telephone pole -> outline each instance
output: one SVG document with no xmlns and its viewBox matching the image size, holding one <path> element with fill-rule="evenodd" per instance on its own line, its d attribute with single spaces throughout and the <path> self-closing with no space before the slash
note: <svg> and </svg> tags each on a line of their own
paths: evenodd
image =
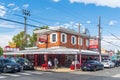
<svg viewBox="0 0 120 80">
<path fill-rule="evenodd" d="M 101 52 L 101 16 L 99 16 L 99 20 L 98 29 L 98 45 L 99 57 L 99 61 L 101 62 L 102 61 Z"/>
<path fill-rule="evenodd" d="M 27 45 L 27 30 L 26 26 L 27 22 L 26 23 L 27 19 L 27 16 L 30 16 L 30 11 L 29 10 L 25 10 L 23 9 L 24 21 L 24 47 L 28 46 Z"/>
<path fill-rule="evenodd" d="M 80 46 L 81 48 L 80 41 L 80 22 L 78 25 L 78 39 L 79 37 L 78 41 L 79 39 L 78 43 L 79 41 L 78 48 L 79 49 L 78 53 L 75 54 L 75 69 L 76 71 L 77 67 L 76 65 L 78 60 L 77 57 L 79 53 L 80 55 L 80 59 L 79 57 L 80 61 L 80 66 L 81 64 L 81 50 Z"/>
</svg>

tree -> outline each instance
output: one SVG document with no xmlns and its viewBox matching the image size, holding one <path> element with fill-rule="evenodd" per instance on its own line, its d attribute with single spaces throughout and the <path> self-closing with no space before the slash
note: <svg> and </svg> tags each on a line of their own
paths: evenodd
<svg viewBox="0 0 120 80">
<path fill-rule="evenodd" d="M 44 26 L 34 29 L 34 31 L 37 30 L 46 29 L 50 28 L 47 26 Z"/>
<path fill-rule="evenodd" d="M 120 51 L 118 49 L 117 54 L 118 55 L 120 55 Z"/>
<path fill-rule="evenodd" d="M 37 38 L 37 34 L 33 33 L 31 37 L 30 38 L 30 42 L 31 44 L 29 45 L 34 46 L 36 45 Z M 42 27 L 34 29 L 34 32 L 36 30 L 47 29 L 50 27 L 46 26 L 42 26 Z"/>
<path fill-rule="evenodd" d="M 19 47 L 21 51 L 22 50 L 25 49 L 25 43 L 26 45 L 25 40 L 24 31 L 23 31 L 18 34 L 12 37 L 14 38 L 12 38 L 13 42 L 16 44 L 16 47 Z M 28 37 L 31 35 L 27 34 L 27 38 Z"/>
<path fill-rule="evenodd" d="M 0 46 L 0 56 L 4 55 L 3 54 L 3 50 Z"/>
<path fill-rule="evenodd" d="M 28 33 L 27 36 L 27 43 L 25 43 L 24 32 L 23 30 L 22 32 L 21 32 L 18 34 L 14 36 L 13 36 L 12 40 L 14 41 L 8 43 L 13 43 L 17 45 L 15 46 L 20 48 L 20 50 L 26 49 L 24 48 L 26 47 L 32 47 L 36 45 L 37 38 L 37 34 L 35 34 L 33 33 L 31 37 Z M 34 29 L 34 31 L 37 30 L 43 29 L 47 29 L 49 27 L 47 26 L 42 26 L 42 27 Z"/>
</svg>

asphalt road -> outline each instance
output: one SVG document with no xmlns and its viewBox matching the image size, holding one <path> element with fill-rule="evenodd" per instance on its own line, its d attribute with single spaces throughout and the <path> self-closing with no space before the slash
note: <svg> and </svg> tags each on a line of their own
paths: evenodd
<svg viewBox="0 0 120 80">
<path fill-rule="evenodd" d="M 76 71 L 67 73 L 63 73 L 49 72 L 33 71 L 28 71 L 16 73 L 4 73 L 0 74 L 0 80 L 120 80 L 120 67 L 118 68 L 107 69 L 103 70 L 94 72 L 88 71 L 83 72 L 81 71 Z"/>
</svg>

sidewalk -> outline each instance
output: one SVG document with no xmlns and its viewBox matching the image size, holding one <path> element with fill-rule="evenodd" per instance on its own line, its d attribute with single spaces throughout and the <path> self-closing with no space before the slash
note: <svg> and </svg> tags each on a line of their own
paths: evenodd
<svg viewBox="0 0 120 80">
<path fill-rule="evenodd" d="M 44 69 L 41 67 L 36 67 L 35 69 L 37 70 L 49 72 L 72 72 L 76 71 L 77 70 L 73 70 L 72 70 L 69 68 L 65 68 L 63 67 L 55 69 Z M 77 71 L 81 71 L 80 70 L 79 68 Z"/>
</svg>

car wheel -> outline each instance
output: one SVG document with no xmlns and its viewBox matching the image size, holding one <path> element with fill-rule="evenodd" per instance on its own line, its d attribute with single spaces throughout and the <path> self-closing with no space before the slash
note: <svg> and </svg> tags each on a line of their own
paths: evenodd
<svg viewBox="0 0 120 80">
<path fill-rule="evenodd" d="M 83 68 L 82 71 L 85 71 Z"/>
<path fill-rule="evenodd" d="M 94 71 L 96 71 L 97 70 L 95 66 L 93 70 Z"/>
<path fill-rule="evenodd" d="M 7 68 L 5 66 L 3 69 L 3 73 L 6 73 L 7 72 Z"/>
<path fill-rule="evenodd" d="M 104 70 L 104 66 L 103 65 L 102 70 Z"/>
</svg>

